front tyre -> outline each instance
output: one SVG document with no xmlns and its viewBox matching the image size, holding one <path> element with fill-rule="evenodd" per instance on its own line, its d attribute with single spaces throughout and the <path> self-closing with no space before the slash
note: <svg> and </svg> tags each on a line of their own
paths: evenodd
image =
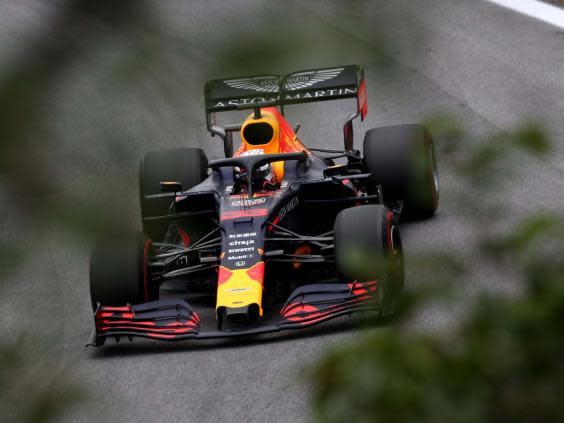
<svg viewBox="0 0 564 423">
<path fill-rule="evenodd" d="M 148 269 L 148 262 L 151 252 L 152 241 L 146 238 L 141 234 L 126 234 L 99 242 L 91 253 L 90 262 L 90 289 L 92 305 L 95 310 L 97 303 L 106 306 L 122 306 L 128 304 L 138 304 L 157 300 L 159 296 L 159 286 L 151 281 Z"/>
<path fill-rule="evenodd" d="M 394 314 L 404 283 L 404 274 L 403 253 L 399 229 L 392 212 L 383 205 L 364 205 L 343 210 L 338 215 L 335 222 L 334 242 L 336 266 L 339 280 L 344 283 L 377 281 L 377 299 L 383 315 Z"/>
</svg>

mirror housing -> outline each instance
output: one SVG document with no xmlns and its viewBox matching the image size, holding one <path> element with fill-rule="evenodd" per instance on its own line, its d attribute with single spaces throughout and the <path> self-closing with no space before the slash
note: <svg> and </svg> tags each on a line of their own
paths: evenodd
<svg viewBox="0 0 564 423">
<path fill-rule="evenodd" d="M 182 183 L 177 181 L 160 181 L 160 186 L 161 192 L 165 192 L 172 193 L 182 192 Z"/>
</svg>

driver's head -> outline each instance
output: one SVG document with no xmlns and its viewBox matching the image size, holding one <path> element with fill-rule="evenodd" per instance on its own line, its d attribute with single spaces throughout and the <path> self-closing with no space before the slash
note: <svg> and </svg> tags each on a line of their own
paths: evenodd
<svg viewBox="0 0 564 423">
<path fill-rule="evenodd" d="M 271 163 L 268 163 L 255 170 L 252 183 L 256 190 L 269 190 L 275 188 L 276 180 L 276 176 Z M 235 178 L 239 183 L 248 184 L 248 174 L 246 170 L 235 166 L 234 171 Z M 256 148 L 255 149 L 244 151 L 241 156 L 264 154 L 264 150 L 261 148 Z"/>
<path fill-rule="evenodd" d="M 279 123 L 275 115 L 271 112 L 261 108 L 261 117 L 256 119 L 253 113 L 245 120 L 241 128 L 241 135 L 242 141 L 245 145 L 245 150 L 260 149 L 264 151 L 264 154 L 272 154 L 279 153 Z"/>
</svg>

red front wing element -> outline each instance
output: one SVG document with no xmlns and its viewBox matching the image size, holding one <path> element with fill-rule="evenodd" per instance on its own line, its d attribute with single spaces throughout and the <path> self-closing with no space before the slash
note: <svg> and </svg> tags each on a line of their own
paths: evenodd
<svg viewBox="0 0 564 423">
<path fill-rule="evenodd" d="M 117 340 L 121 337 L 143 337 L 162 340 L 173 341 L 192 339 L 208 339 L 261 334 L 308 327 L 338 317 L 361 311 L 379 311 L 379 304 L 375 301 L 378 285 L 377 281 L 343 284 L 335 283 L 304 285 L 293 291 L 288 300 L 281 308 L 278 319 L 267 325 L 238 330 L 220 331 L 200 331 L 200 318 L 183 299 L 166 299 L 138 305 L 130 305 L 119 307 L 99 306 L 95 314 L 95 332 L 90 345 L 98 346 L 103 344 L 106 338 L 113 337 Z"/>
<path fill-rule="evenodd" d="M 128 305 L 120 307 L 99 306 L 95 313 L 96 334 L 106 336 L 110 335 L 115 336 L 127 335 L 132 336 L 141 336 L 164 340 L 173 340 L 183 335 L 198 333 L 200 320 L 198 316 L 184 300 L 163 300 L 136 305 Z"/>
<path fill-rule="evenodd" d="M 309 325 L 323 321 L 347 311 L 352 311 L 356 308 L 369 302 L 373 299 L 377 289 L 377 281 L 362 283 L 358 282 L 346 284 L 331 284 L 309 285 L 296 289 L 292 294 L 280 312 L 284 319 L 290 322 L 299 323 Z"/>
</svg>

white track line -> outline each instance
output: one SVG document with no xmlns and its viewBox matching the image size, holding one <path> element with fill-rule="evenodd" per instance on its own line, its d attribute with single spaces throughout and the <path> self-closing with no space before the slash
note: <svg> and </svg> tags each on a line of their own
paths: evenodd
<svg viewBox="0 0 564 423">
<path fill-rule="evenodd" d="M 555 26 L 564 29 L 564 10 L 558 7 L 536 0 L 485 0 L 515 11 L 522 14 L 538 19 Z"/>
</svg>

